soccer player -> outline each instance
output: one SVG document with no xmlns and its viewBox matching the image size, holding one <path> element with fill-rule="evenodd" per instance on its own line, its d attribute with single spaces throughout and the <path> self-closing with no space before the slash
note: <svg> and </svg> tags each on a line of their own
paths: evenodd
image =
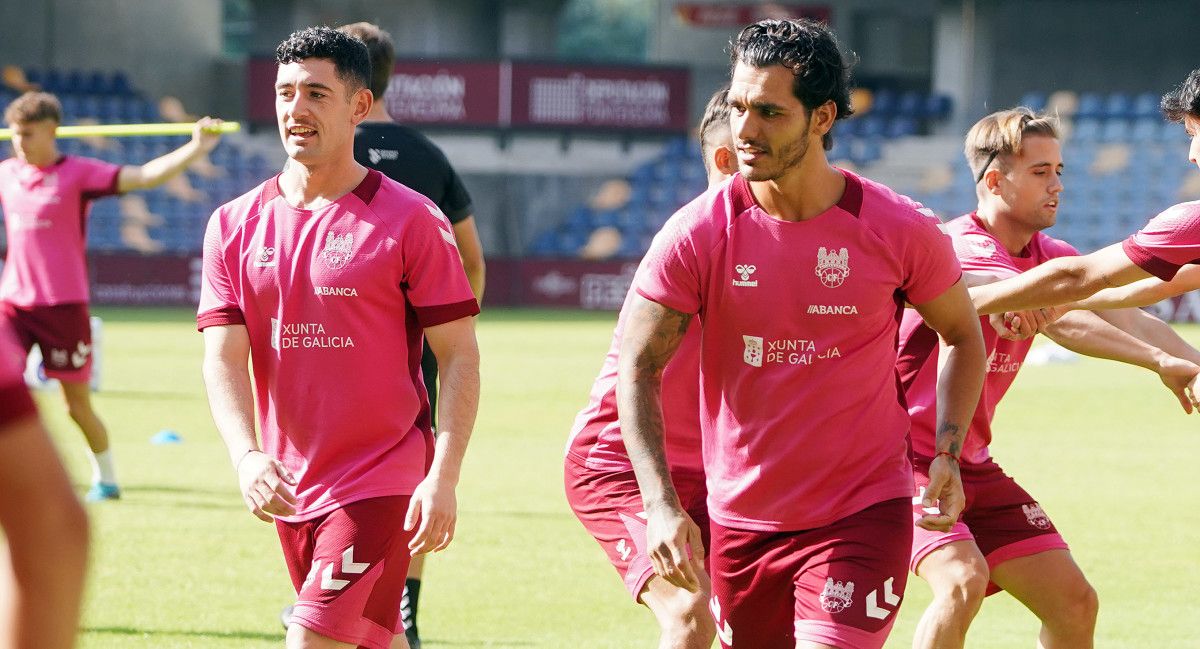
<svg viewBox="0 0 1200 649">
<path fill-rule="evenodd" d="M 22 377 L 25 354 L 6 332 L 0 332 L 0 524 L 7 547 L 0 555 L 6 555 L 0 573 L 0 646 L 9 649 L 68 649 L 74 646 L 86 569 L 88 544 L 88 520 L 50 439 L 37 416 L 36 408 Z"/>
<path fill-rule="evenodd" d="M 941 388 L 935 476 L 923 499 L 938 510 L 919 523 L 948 530 L 963 505 L 956 460 L 983 380 L 985 359 L 981 331 L 948 240 L 929 211 L 881 185 L 829 165 L 826 155 L 835 121 L 849 115 L 848 67 L 829 28 L 809 20 L 765 20 L 743 29 L 732 45 L 731 122 L 740 173 L 678 211 L 656 238 L 635 279 L 620 356 L 618 403 L 622 433 L 647 512 L 646 545 L 656 574 L 675 586 L 697 590 L 703 554 L 700 530 L 683 509 L 671 482 L 664 446 L 660 389 L 663 371 L 696 313 L 703 326 L 700 346 L 701 422 L 711 534 L 712 611 L 722 645 L 759 648 L 881 647 L 895 619 L 905 585 L 912 524 L 913 473 L 907 456 L 909 423 L 895 375 L 896 334 L 905 301 L 916 306 L 949 346 Z"/>
<path fill-rule="evenodd" d="M 287 647 L 408 647 L 397 619 L 409 556 L 445 548 L 453 539 L 456 517 L 455 489 L 477 408 L 479 376 L 473 317 L 479 310 L 462 267 L 448 220 L 429 199 L 353 161 L 354 128 L 370 114 L 370 56 L 360 40 L 323 26 L 295 32 L 277 47 L 276 107 L 279 131 L 289 159 L 282 173 L 215 211 L 206 234 L 203 283 L 197 322 L 205 337 L 204 373 L 214 420 L 228 448 L 247 507 L 261 520 L 274 520 L 297 597 L 287 636 Z M 422 335 L 427 338 L 443 370 L 440 435 L 433 440 L 427 398 L 418 374 Z M 255 436 L 255 398 L 262 446 Z M 253 359 L 253 391 L 247 364 Z"/>
<path fill-rule="evenodd" d="M 215 148 L 220 135 L 208 129 L 220 123 L 206 117 L 195 124 L 191 141 L 178 149 L 141 165 L 121 166 L 89 158 L 62 155 L 56 147 L 55 132 L 62 119 L 59 101 L 49 93 L 31 92 L 18 97 L 6 108 L 4 118 L 14 134 L 12 139 L 15 156 L 0 163 L 0 201 L 5 215 L 8 255 L 0 281 L 0 328 L 10 329 L 27 351 L 36 343 L 41 349 L 47 376 L 60 380 L 69 413 L 86 438 L 93 472 L 91 487 L 86 496 L 89 501 L 117 499 L 120 495 L 108 433 L 90 402 L 89 382 L 92 363 L 92 342 L 88 307 L 89 297 L 85 249 L 87 220 L 91 201 L 97 198 L 157 186 L 185 170 L 189 164 Z"/>
<path fill-rule="evenodd" d="M 913 647 L 924 649 L 964 647 L 966 630 L 987 594 L 1005 589 L 1042 621 L 1039 647 L 1091 647 L 1096 617 L 1098 597 L 1071 556 L 1068 547 L 1039 503 L 1000 468 L 988 451 L 996 407 L 1016 377 L 1032 342 L 1001 339 L 991 327 L 983 327 L 989 362 L 984 387 L 959 460 L 967 502 L 960 521 L 949 532 L 915 529 L 910 568 L 929 583 L 935 597 L 918 625 Z M 946 224 L 960 262 L 971 280 L 986 281 L 1013 276 L 1054 258 L 1079 254 L 1068 244 L 1041 233 L 1055 223 L 1062 185 L 1063 162 L 1056 121 L 1021 108 L 992 113 L 975 124 L 966 137 L 965 154 L 977 181 L 978 209 Z M 939 357 L 937 338 L 917 313 L 906 309 L 902 323 L 898 366 L 912 420 L 914 467 L 918 488 L 925 489 L 928 465 L 937 452 L 935 442 L 936 375 Z M 1077 312 L 1046 326 L 1042 332 L 1061 344 L 1080 353 L 1118 360 L 1152 369 L 1177 393 L 1200 371 L 1200 367 L 1174 357 L 1088 312 Z M 1147 337 L 1200 361 L 1199 353 L 1158 320 L 1160 334 Z M 915 519 L 925 515 L 919 502 L 913 508 Z"/>
<path fill-rule="evenodd" d="M 1124 241 L 1084 256 L 1063 257 L 1007 280 L 971 288 L 972 299 L 982 313 L 997 313 L 1058 305 L 1084 299 L 1102 289 L 1122 286 L 1154 276 L 1165 282 L 1170 282 L 1184 265 L 1200 262 L 1200 200 L 1174 205 L 1151 219 L 1147 225 Z M 1182 84 L 1162 98 L 1161 106 L 1168 120 L 1182 123 L 1191 141 L 1189 159 L 1200 166 L 1200 69 L 1191 72 Z M 1156 293 L 1162 297 L 1187 291 L 1200 285 L 1200 280 L 1191 271 L 1174 286 Z M 1200 402 L 1193 399 L 1194 405 L 1200 406 Z"/>
<path fill-rule="evenodd" d="M 655 576 L 645 546 L 645 528 L 641 497 L 621 435 L 616 402 L 617 371 L 623 331 L 634 292 L 630 291 L 620 312 L 608 354 L 591 391 L 588 405 L 578 414 L 568 443 L 564 466 L 565 486 L 569 504 L 581 523 L 599 543 L 622 578 L 632 597 L 649 608 L 660 626 L 660 649 L 708 649 L 716 631 L 707 609 L 709 585 L 706 571 L 698 569 L 699 589 L 691 592 Z M 707 516 L 705 479 L 701 455 L 698 370 L 700 333 L 698 320 L 692 322 L 663 378 L 663 412 L 665 443 L 671 480 L 686 513 L 699 524 L 707 547 Z M 736 172 L 725 87 L 711 96 L 699 129 L 701 149 L 710 187 L 723 181 Z"/>
</svg>

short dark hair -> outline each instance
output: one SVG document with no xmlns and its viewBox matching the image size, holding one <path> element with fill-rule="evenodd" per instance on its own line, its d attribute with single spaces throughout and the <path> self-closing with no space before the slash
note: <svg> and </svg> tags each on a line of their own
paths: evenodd
<svg viewBox="0 0 1200 649">
<path fill-rule="evenodd" d="M 761 20 L 743 29 L 731 44 L 731 74 L 739 62 L 759 68 L 782 65 L 790 69 L 794 74 L 793 93 L 810 112 L 830 101 L 835 104 L 837 120 L 846 118 L 853 114 L 850 101 L 849 81 L 852 64 L 841 54 L 835 34 L 824 24 L 809 19 Z M 832 146 L 831 131 L 823 137 L 824 149 L 829 150 Z"/>
<path fill-rule="evenodd" d="M 277 46 L 276 53 L 276 62 L 281 65 L 300 61 L 311 58 L 329 59 L 333 62 L 339 78 L 349 87 L 352 92 L 369 86 L 371 71 L 370 58 L 365 44 L 356 38 L 325 26 L 306 28 L 295 32 Z"/>
<path fill-rule="evenodd" d="M 367 47 L 371 66 L 370 89 L 376 101 L 382 99 L 387 89 L 395 64 L 395 54 L 394 45 L 390 34 L 376 25 L 368 22 L 358 22 L 339 27 L 338 31 L 354 37 L 362 41 Z"/>
<path fill-rule="evenodd" d="M 1182 122 L 1185 116 L 1191 116 L 1200 120 L 1200 69 L 1192 71 L 1181 85 L 1170 92 L 1166 93 L 1161 99 L 1160 107 L 1167 119 L 1173 122 Z"/>
<path fill-rule="evenodd" d="M 702 153 L 706 161 L 709 157 L 712 151 L 727 141 L 732 140 L 729 122 L 730 108 L 727 101 L 728 86 L 724 86 L 713 94 L 710 98 L 699 126 L 698 135 Z"/>
<path fill-rule="evenodd" d="M 57 124 L 61 124 L 62 110 L 59 100 L 52 94 L 44 92 L 29 91 L 12 101 L 4 111 L 4 119 L 7 124 L 18 124 L 51 120 Z"/>
</svg>

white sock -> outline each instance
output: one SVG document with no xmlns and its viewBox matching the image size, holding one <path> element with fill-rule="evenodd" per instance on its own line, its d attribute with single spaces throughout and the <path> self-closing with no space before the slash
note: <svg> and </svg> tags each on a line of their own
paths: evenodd
<svg viewBox="0 0 1200 649">
<path fill-rule="evenodd" d="M 100 482 L 116 485 L 117 481 L 111 448 L 101 453 L 88 452 L 92 467 L 92 479 L 93 483 Z"/>
</svg>

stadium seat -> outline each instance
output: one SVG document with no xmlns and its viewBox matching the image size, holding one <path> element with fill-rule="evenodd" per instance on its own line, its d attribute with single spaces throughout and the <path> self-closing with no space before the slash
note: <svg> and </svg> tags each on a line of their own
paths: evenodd
<svg viewBox="0 0 1200 649">
<path fill-rule="evenodd" d="M 1133 102 L 1133 112 L 1135 117 L 1140 118 L 1161 118 L 1161 113 L 1159 107 L 1160 98 L 1156 94 L 1148 92 L 1138 93 Z"/>
<path fill-rule="evenodd" d="M 1081 93 L 1079 97 L 1078 109 L 1075 115 L 1078 119 L 1102 119 L 1105 115 L 1104 99 L 1100 94 L 1092 92 Z"/>
<path fill-rule="evenodd" d="M 1133 106 L 1133 100 L 1131 96 L 1125 93 L 1119 92 L 1114 92 L 1109 94 L 1105 101 L 1104 108 L 1104 117 L 1111 119 L 1129 120 L 1135 117 Z"/>
<path fill-rule="evenodd" d="M 1044 92 L 1032 91 L 1023 95 L 1020 100 L 1020 105 L 1025 106 L 1035 111 L 1040 112 L 1046 109 L 1048 98 Z"/>
</svg>

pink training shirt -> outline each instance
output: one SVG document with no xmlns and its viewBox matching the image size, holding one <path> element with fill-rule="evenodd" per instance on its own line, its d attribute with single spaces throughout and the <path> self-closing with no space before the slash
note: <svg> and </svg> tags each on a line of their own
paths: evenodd
<svg viewBox="0 0 1200 649">
<path fill-rule="evenodd" d="M 4 210 L 8 252 L 0 283 L 0 300 L 21 307 L 26 307 L 89 302 L 89 293 L 86 260 L 86 224 L 91 201 L 97 198 L 117 194 L 120 166 L 94 159 L 64 155 L 55 164 L 39 168 L 14 157 L 0 162 L 0 204 Z"/>
<path fill-rule="evenodd" d="M 622 306 L 609 350 L 599 375 L 594 382 L 587 406 L 577 415 L 567 447 L 567 456 L 588 468 L 606 471 L 627 471 L 632 469 L 619 424 L 616 396 L 620 347 L 633 293 L 631 289 Z M 675 354 L 664 370 L 661 386 L 661 402 L 663 413 L 665 447 L 670 470 L 692 473 L 702 472 L 699 396 L 699 356 L 700 328 L 698 320 L 693 319 Z"/>
<path fill-rule="evenodd" d="M 914 453 L 929 459 L 936 454 L 936 395 L 939 351 L 937 334 L 926 326 L 917 311 L 908 308 L 904 314 L 900 332 L 900 347 L 897 364 L 912 420 L 912 440 Z M 1019 256 L 1012 256 L 1000 241 L 988 232 L 973 212 L 955 219 L 945 225 L 963 270 L 1007 279 L 1057 257 L 1078 255 L 1070 244 L 1038 232 Z M 960 457 L 961 464 L 982 464 L 990 459 L 989 445 L 992 438 L 991 424 L 997 406 L 1015 379 L 1032 344 L 1033 340 L 1017 341 L 1001 339 L 983 315 L 981 322 L 988 359 L 987 371 L 978 406 L 973 415 Z"/>
<path fill-rule="evenodd" d="M 1200 200 L 1174 205 L 1151 219 L 1146 226 L 1123 242 L 1122 248 L 1130 260 L 1147 272 L 1165 281 L 1170 281 L 1183 265 L 1200 262 Z"/>
<path fill-rule="evenodd" d="M 372 169 L 358 187 L 324 208 L 309 211 L 291 207 L 280 194 L 277 176 L 218 209 L 210 220 L 205 239 L 202 289 L 197 328 L 244 324 L 249 334 L 259 423 L 265 453 L 280 460 L 297 478 L 298 514 L 281 520 L 293 522 L 311 519 L 353 501 L 380 496 L 409 495 L 425 474 L 433 453 L 428 401 L 419 371 L 423 329 L 477 314 L 479 310 L 467 281 L 448 219 L 426 198 Z"/>
<path fill-rule="evenodd" d="M 740 175 L 706 192 L 676 213 L 656 238 L 635 279 L 634 288 L 646 298 L 684 313 L 698 313 L 704 327 L 701 343 L 701 423 L 711 518 L 723 526 L 761 532 L 818 528 L 886 499 L 911 497 L 913 488 L 908 449 L 909 418 L 901 400 L 895 366 L 896 338 L 904 301 L 920 304 L 942 295 L 961 275 L 950 244 L 927 209 L 881 185 L 845 171 L 846 188 L 839 203 L 817 217 L 792 223 L 771 217 L 754 201 L 748 181 Z"/>
</svg>

